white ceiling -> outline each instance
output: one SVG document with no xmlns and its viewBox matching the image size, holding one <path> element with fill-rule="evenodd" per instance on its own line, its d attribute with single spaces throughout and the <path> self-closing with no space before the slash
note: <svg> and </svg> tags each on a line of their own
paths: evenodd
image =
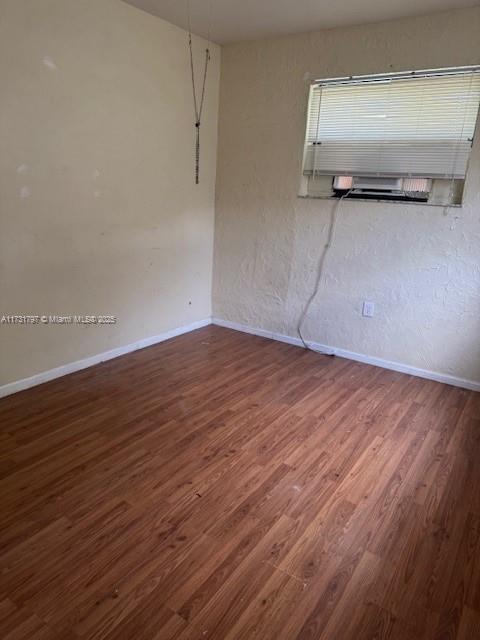
<svg viewBox="0 0 480 640">
<path fill-rule="evenodd" d="M 402 17 L 423 15 L 437 11 L 478 5 L 479 1 L 471 0 L 190 0 L 192 32 L 207 37 L 209 29 L 209 15 L 212 14 L 211 27 L 211 36 L 213 41 L 221 44 L 277 35 L 311 31 L 339 26 L 364 24 Z M 127 2 L 183 28 L 187 27 L 187 0 L 126 0 Z"/>
</svg>

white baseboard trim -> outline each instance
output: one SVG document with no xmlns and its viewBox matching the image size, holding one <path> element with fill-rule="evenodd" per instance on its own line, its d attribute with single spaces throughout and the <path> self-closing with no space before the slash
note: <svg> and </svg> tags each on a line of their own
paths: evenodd
<svg viewBox="0 0 480 640">
<path fill-rule="evenodd" d="M 352 360 L 411 375 L 479 392 L 480 390 L 480 382 L 460 378 L 450 375 L 422 369 L 401 363 L 370 356 L 327 345 L 309 341 L 309 345 L 315 350 L 328 354 Z M 299 338 L 277 333 L 214 317 L 212 320 L 213 324 L 224 327 L 302 347 L 302 343 Z"/>
<path fill-rule="evenodd" d="M 133 343 L 110 350 L 81 360 L 66 364 L 44 372 L 16 381 L 0 386 L 0 398 L 66 375 L 137 350 L 159 343 L 180 335 L 211 324 L 211 318 L 207 318 L 202 320 L 170 330 L 158 335 L 142 339 Z"/>
<path fill-rule="evenodd" d="M 218 318 L 208 318 L 156 335 L 74 362 L 16 381 L 0 386 L 0 398 L 4 397 L 23 390 L 120 356 L 167 340 L 202 327 L 212 324 L 255 335 L 283 342 L 297 346 L 303 346 L 299 338 L 273 332 Z M 309 342 L 313 349 L 340 357 L 360 362 L 467 389 L 480 392 L 480 382 L 460 378 L 446 374 L 431 371 L 396 362 L 386 360 L 314 342 Z"/>
</svg>

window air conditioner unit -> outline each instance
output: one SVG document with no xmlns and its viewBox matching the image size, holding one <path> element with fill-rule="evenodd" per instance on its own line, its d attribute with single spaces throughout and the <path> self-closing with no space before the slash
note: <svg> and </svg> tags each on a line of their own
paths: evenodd
<svg viewBox="0 0 480 640">
<path fill-rule="evenodd" d="M 375 177 L 353 176 L 335 176 L 333 185 L 334 189 L 342 190 L 349 189 L 354 193 L 379 192 L 400 192 L 402 188 L 402 178 Z"/>
<path fill-rule="evenodd" d="M 356 176 L 334 176 L 333 189 L 340 191 L 344 191 L 349 190 L 350 195 L 359 197 L 364 196 L 375 197 L 380 198 L 393 196 L 404 199 L 426 200 L 432 187 L 432 180 L 424 178 L 404 178 Z"/>
<path fill-rule="evenodd" d="M 353 189 L 363 191 L 361 192 L 374 190 L 375 191 L 401 191 L 402 187 L 402 178 L 369 177 L 353 177 Z"/>
</svg>

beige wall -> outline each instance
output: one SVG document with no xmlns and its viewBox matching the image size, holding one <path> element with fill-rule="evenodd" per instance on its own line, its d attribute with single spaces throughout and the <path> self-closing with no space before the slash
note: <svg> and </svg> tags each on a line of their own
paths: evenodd
<svg viewBox="0 0 480 640">
<path fill-rule="evenodd" d="M 0 314 L 112 314 L 118 317 L 116 326 L 0 326 L 0 385 L 127 344 L 210 316 L 216 159 L 216 140 L 220 50 L 213 46 L 202 135 L 201 185 L 193 185 L 193 113 L 186 32 L 118 0 L 0 0 Z M 198 58 L 203 62 L 203 43 L 196 40 Z"/>
<path fill-rule="evenodd" d="M 111 314 L 119 317 L 115 326 L 0 326 L 0 385 L 152 336 L 210 316 L 220 49 L 214 46 L 202 132 L 202 179 L 199 188 L 192 183 L 193 137 L 191 92 L 185 32 L 117 0 L 0 0 L 0 314 Z M 286 37 L 223 47 L 215 237 L 214 316 L 295 337 L 298 317 L 313 285 L 319 252 L 324 243 L 332 201 L 297 199 L 307 96 L 307 78 L 480 63 L 480 8 L 414 19 Z M 463 209 L 447 210 L 424 206 L 345 202 L 342 206 L 335 245 L 328 262 L 325 286 L 311 310 L 304 331 L 312 341 L 471 380 L 480 380 L 480 135 L 476 141 Z M 362 300 L 376 302 L 375 318 L 361 318 Z M 196 41 L 200 61 L 203 45 Z"/>
<path fill-rule="evenodd" d="M 302 154 L 308 86 L 305 78 L 341 76 L 480 63 L 480 7 L 424 17 L 358 27 L 337 29 L 223 47 L 216 209 L 213 312 L 216 317 L 295 337 L 298 317 L 312 289 L 320 250 L 325 243 L 327 224 L 333 201 L 297 199 Z M 329 258 L 325 286 L 311 309 L 304 331 L 310 340 L 363 354 L 480 382 L 480 135 L 476 138 L 463 209 L 448 209 L 416 205 L 342 202 L 335 244 Z M 371 320 L 361 317 L 362 300 L 375 301 L 377 314 Z"/>
</svg>

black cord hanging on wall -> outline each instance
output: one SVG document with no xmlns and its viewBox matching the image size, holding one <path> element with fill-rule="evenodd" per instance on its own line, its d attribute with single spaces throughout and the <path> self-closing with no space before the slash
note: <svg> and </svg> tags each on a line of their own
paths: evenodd
<svg viewBox="0 0 480 640">
<path fill-rule="evenodd" d="M 208 66 L 210 61 L 210 31 L 208 35 L 207 46 L 205 53 L 205 60 L 204 65 L 202 86 L 200 100 L 198 100 L 196 87 L 193 50 L 191 29 L 190 8 L 190 2 L 187 0 L 188 26 L 188 35 L 192 88 L 195 117 L 196 138 L 195 143 L 195 184 L 199 185 L 200 165 L 200 130 L 204 103 L 206 82 Z"/>
</svg>

